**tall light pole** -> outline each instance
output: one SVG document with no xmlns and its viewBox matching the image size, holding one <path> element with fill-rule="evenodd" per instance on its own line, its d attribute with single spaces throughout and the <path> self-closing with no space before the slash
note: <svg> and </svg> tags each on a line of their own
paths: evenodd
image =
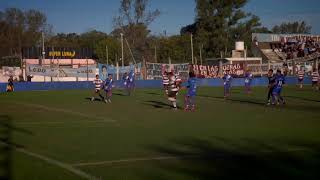
<svg viewBox="0 0 320 180">
<path fill-rule="evenodd" d="M 200 63 L 202 66 L 202 54 L 203 44 L 201 44 L 200 47 Z"/>
<path fill-rule="evenodd" d="M 45 53 L 44 40 L 44 32 L 42 32 L 42 59 L 46 58 L 45 57 Z"/>
<path fill-rule="evenodd" d="M 108 54 L 108 46 L 106 44 L 106 55 L 107 65 L 109 65 Z"/>
<path fill-rule="evenodd" d="M 125 34 L 121 33 L 120 32 L 121 38 L 121 56 L 122 64 L 122 68 L 124 65 L 124 53 L 123 40 L 123 35 Z"/>
<path fill-rule="evenodd" d="M 157 63 L 157 46 L 155 44 L 155 58 L 154 56 L 155 60 L 155 63 Z"/>
<path fill-rule="evenodd" d="M 192 64 L 194 64 L 194 58 L 193 45 L 193 35 L 191 32 L 190 37 L 191 41 L 190 39 L 191 46 L 192 60 Z"/>
</svg>

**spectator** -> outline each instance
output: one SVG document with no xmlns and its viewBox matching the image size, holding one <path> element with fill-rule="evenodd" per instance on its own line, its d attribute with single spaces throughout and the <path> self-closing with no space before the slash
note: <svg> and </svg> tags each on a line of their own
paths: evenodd
<svg viewBox="0 0 320 180">
<path fill-rule="evenodd" d="M 27 82 L 31 82 L 33 77 L 33 75 L 28 75 L 27 78 Z"/>
<path fill-rule="evenodd" d="M 13 92 L 14 91 L 14 87 L 13 80 L 14 82 L 13 77 L 14 76 L 10 76 L 10 79 L 9 77 L 6 91 L 9 92 Z"/>
</svg>

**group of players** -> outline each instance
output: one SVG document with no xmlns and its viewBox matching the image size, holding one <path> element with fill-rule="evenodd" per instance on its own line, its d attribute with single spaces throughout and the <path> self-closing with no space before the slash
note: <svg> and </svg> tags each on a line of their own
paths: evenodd
<svg viewBox="0 0 320 180">
<path fill-rule="evenodd" d="M 183 86 L 183 82 L 181 78 L 172 71 L 167 73 L 166 70 L 163 74 L 162 79 L 163 88 L 166 95 L 174 110 L 177 110 L 177 96 L 180 90 L 184 89 L 188 90 L 184 98 L 184 111 L 195 111 L 195 99 L 197 92 L 197 80 L 196 76 L 193 72 L 189 72 L 189 77 L 187 81 L 185 86 Z M 274 75 L 274 70 L 270 69 L 268 72 L 268 86 L 267 105 L 277 105 L 286 103 L 282 95 L 281 94 L 286 77 L 286 71 L 282 72 L 279 68 Z M 93 101 L 98 94 L 107 104 L 111 102 L 112 93 L 112 89 L 114 86 L 114 82 L 111 74 L 110 73 L 105 81 L 100 80 L 98 74 L 94 80 L 95 90 L 91 100 Z M 123 83 L 123 86 L 127 93 L 127 95 L 131 95 L 135 85 L 134 84 L 135 75 L 133 71 L 129 73 L 125 73 L 122 79 Z M 232 81 L 233 78 L 229 71 L 225 71 L 227 72 L 221 77 L 223 81 L 224 91 L 224 98 L 228 99 L 231 93 Z M 247 94 L 252 94 L 252 84 L 254 77 L 251 71 L 247 70 L 244 75 L 244 89 Z M 319 74 L 316 70 L 312 74 L 312 83 L 316 90 L 318 90 L 318 86 Z M 300 89 L 302 88 L 305 75 L 305 72 L 301 70 L 297 72 Z M 101 90 L 105 90 L 105 97 L 101 94 Z"/>
<path fill-rule="evenodd" d="M 108 76 L 104 81 L 100 79 L 99 75 L 96 75 L 96 76 L 93 82 L 95 88 L 93 94 L 92 98 L 91 96 L 91 101 L 94 101 L 96 96 L 98 96 L 106 103 L 111 103 L 112 94 L 112 90 L 115 85 L 114 86 L 114 82 L 112 74 L 108 74 Z M 132 71 L 128 72 L 130 73 L 125 73 L 123 76 L 122 81 L 123 79 L 123 86 L 126 91 L 127 95 L 129 95 L 130 96 L 134 88 L 135 73 Z M 105 92 L 105 96 L 104 96 L 100 93 L 103 91 Z"/>
</svg>

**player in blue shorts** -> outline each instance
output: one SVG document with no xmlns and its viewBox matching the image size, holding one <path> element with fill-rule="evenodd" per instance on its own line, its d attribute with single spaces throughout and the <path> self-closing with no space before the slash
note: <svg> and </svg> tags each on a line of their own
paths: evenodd
<svg viewBox="0 0 320 180">
<path fill-rule="evenodd" d="M 135 74 L 133 70 L 131 70 L 128 75 L 127 84 L 127 90 L 129 97 L 134 89 L 135 85 Z"/>
<path fill-rule="evenodd" d="M 105 80 L 104 85 L 104 89 L 106 93 L 106 95 L 105 102 L 108 103 L 108 102 L 111 103 L 112 92 L 113 84 L 114 81 L 113 80 L 112 74 L 109 74 L 107 79 Z"/>
<path fill-rule="evenodd" d="M 247 94 L 251 94 L 252 92 L 251 86 L 253 79 L 253 75 L 250 70 L 247 70 L 246 74 L 245 72 L 245 90 Z"/>
<path fill-rule="evenodd" d="M 127 83 L 129 76 L 128 78 L 128 74 L 129 73 L 125 72 L 122 77 L 123 85 L 124 89 L 128 88 L 127 87 Z"/>
<path fill-rule="evenodd" d="M 195 99 L 197 87 L 196 82 L 196 78 L 194 73 L 193 72 L 189 72 L 189 78 L 187 84 L 187 93 L 185 97 L 185 111 L 195 111 Z"/>
<path fill-rule="evenodd" d="M 225 75 L 224 73 L 223 79 L 224 83 L 223 82 L 224 86 L 224 97 L 225 99 L 229 97 L 230 95 L 230 91 L 231 87 L 232 77 L 229 73 L 229 71 L 227 71 Z"/>
<path fill-rule="evenodd" d="M 273 106 L 275 104 L 279 104 L 281 102 L 283 104 L 285 104 L 285 100 L 284 99 L 281 95 L 281 93 L 283 86 L 285 83 L 285 77 L 281 72 L 281 70 L 277 70 L 277 74 L 276 75 L 274 87 L 272 92 L 273 98 L 272 97 L 273 103 L 272 101 Z"/>
</svg>

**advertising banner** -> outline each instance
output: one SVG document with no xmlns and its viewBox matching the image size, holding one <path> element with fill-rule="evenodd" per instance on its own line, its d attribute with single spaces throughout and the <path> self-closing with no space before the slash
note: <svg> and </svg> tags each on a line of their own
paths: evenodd
<svg viewBox="0 0 320 180">
<path fill-rule="evenodd" d="M 52 67 L 48 66 L 34 65 L 27 65 L 26 71 L 27 75 L 45 76 L 52 77 L 87 77 L 92 78 L 95 76 L 96 72 L 96 67 L 97 66 L 93 65 L 86 67 L 74 68 L 56 67 L 58 66 Z"/>
<path fill-rule="evenodd" d="M 158 79 L 162 79 L 162 75 L 165 71 L 169 72 L 173 71 L 175 74 L 179 74 L 179 76 L 183 79 L 187 79 L 188 77 L 189 69 L 189 65 L 188 63 L 178 64 L 170 64 L 152 63 L 146 63 L 147 77 L 147 79 L 151 79 L 155 80 Z"/>
</svg>

